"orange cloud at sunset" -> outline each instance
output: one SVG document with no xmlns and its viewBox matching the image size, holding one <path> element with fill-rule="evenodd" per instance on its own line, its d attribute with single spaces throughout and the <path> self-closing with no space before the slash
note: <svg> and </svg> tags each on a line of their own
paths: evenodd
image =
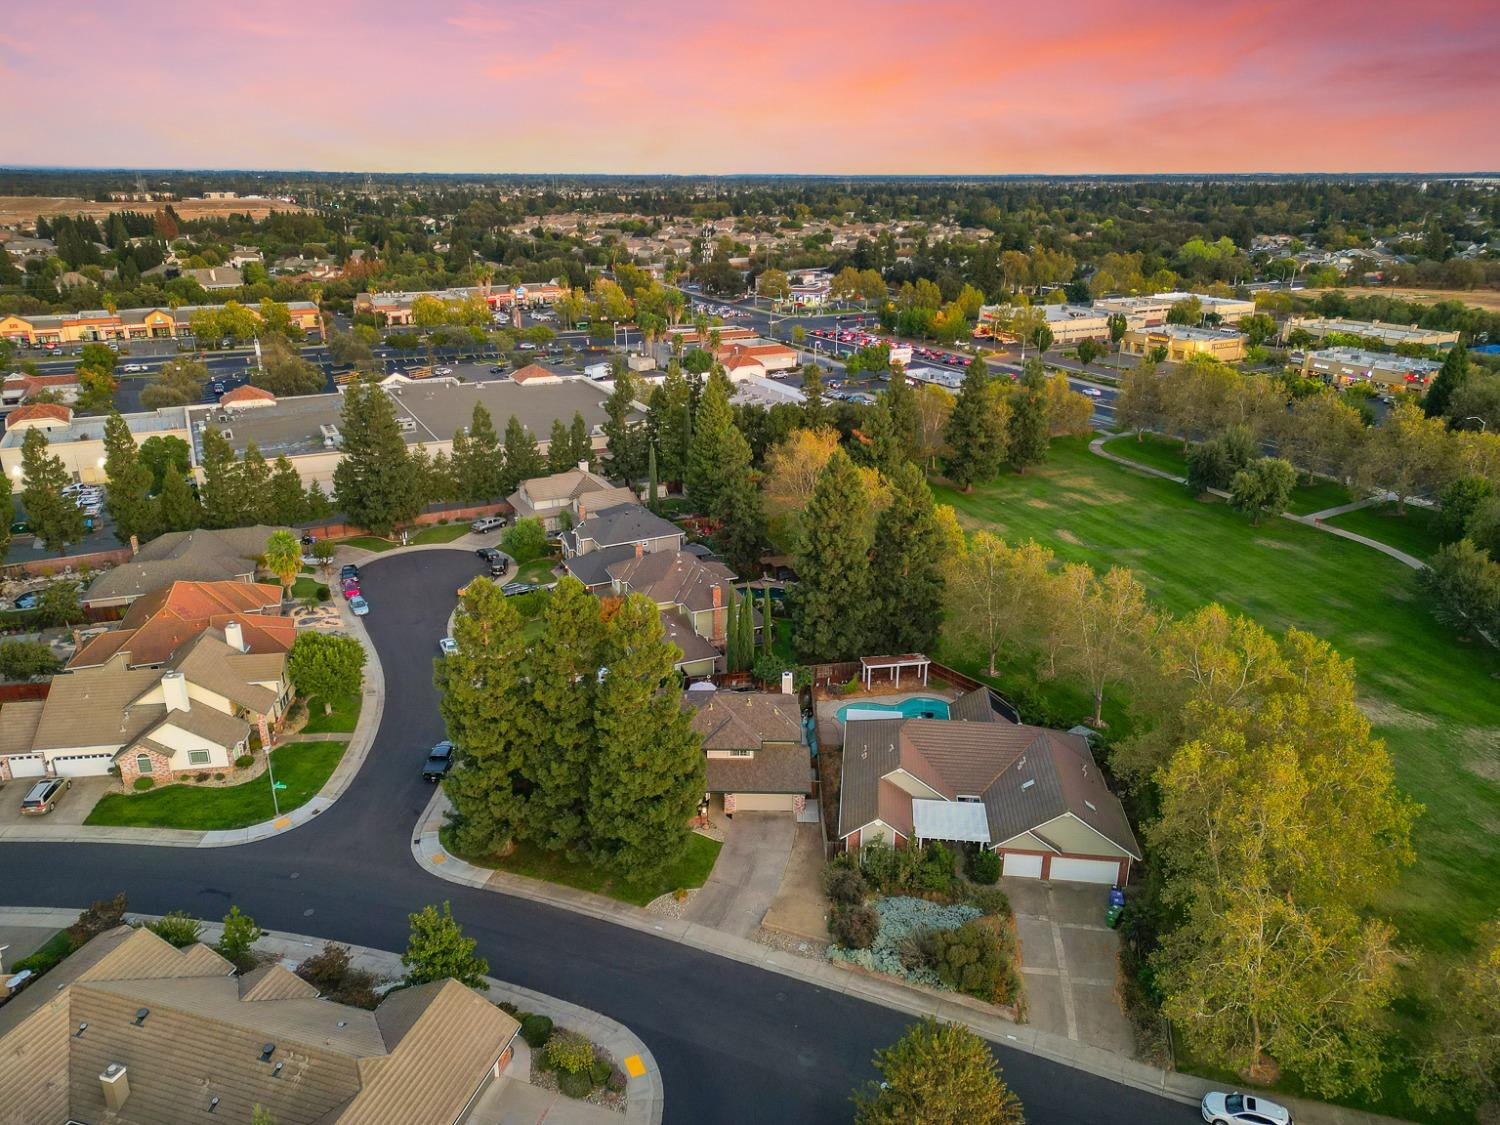
<svg viewBox="0 0 1500 1125">
<path fill-rule="evenodd" d="M 0 34 L 0 87 L 10 111 L 3 159 L 26 164 L 481 171 L 940 173 L 1467 170 L 1499 165 L 1500 25 L 1492 2 L 1181 2 L 1128 6 L 1087 0 L 1031 5 L 894 2 L 604 4 L 594 0 L 502 3 L 268 2 L 235 7 L 162 0 L 125 4 L 81 0 L 68 6 L 17 5 Z"/>
</svg>

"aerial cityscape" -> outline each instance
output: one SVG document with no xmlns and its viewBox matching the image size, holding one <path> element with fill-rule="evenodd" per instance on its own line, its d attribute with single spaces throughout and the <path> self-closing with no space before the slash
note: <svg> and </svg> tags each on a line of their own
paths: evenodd
<svg viewBox="0 0 1500 1125">
<path fill-rule="evenodd" d="M 1500 1120 L 1500 128 L 1500 19 L 1484 4 L 1164 5 L 1125 14 L 1086 0 L 1033 8 L 513 5 L 100 5 L 14 10 L 0 36 L 0 86 L 10 106 L 0 199 L 0 1125 L 1171 1125 L 1492 1125 Z"/>
</svg>

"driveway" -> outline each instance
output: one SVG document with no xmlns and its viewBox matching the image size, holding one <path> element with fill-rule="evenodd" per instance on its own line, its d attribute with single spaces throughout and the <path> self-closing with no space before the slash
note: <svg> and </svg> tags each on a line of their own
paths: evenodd
<svg viewBox="0 0 1500 1125">
<path fill-rule="evenodd" d="M 795 841 L 782 880 L 762 923 L 765 928 L 817 943 L 828 943 L 827 919 L 828 904 L 822 890 L 821 875 L 825 862 L 825 852 L 821 825 L 817 823 L 799 823 L 795 826 Z"/>
<path fill-rule="evenodd" d="M 1133 1036 L 1120 1003 L 1117 989 L 1119 934 L 1104 925 L 1108 888 L 1083 884 L 1053 883 L 1024 879 L 1001 879 L 1001 884 L 1015 910 L 1032 1025 L 1083 1043 L 1126 1054 L 1133 1054 Z"/>
<path fill-rule="evenodd" d="M 6 783 L 0 791 L 0 826 L 74 826 L 82 824 L 100 798 L 116 784 L 115 779 L 109 776 L 74 777 L 72 786 L 55 805 L 51 813 L 39 817 L 23 816 L 20 811 L 20 804 L 24 795 L 39 778 L 18 778 Z"/>
<path fill-rule="evenodd" d="M 796 825 L 794 818 L 786 812 L 741 812 L 727 823 L 726 839 L 709 879 L 688 906 L 684 916 L 690 921 L 743 937 L 750 937 L 756 932 L 780 885 L 791 851 Z"/>
</svg>

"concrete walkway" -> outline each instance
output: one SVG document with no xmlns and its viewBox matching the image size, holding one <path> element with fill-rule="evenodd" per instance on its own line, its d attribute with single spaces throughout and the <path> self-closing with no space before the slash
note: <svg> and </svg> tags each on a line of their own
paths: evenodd
<svg viewBox="0 0 1500 1125">
<path fill-rule="evenodd" d="M 445 851 L 437 835 L 450 805 L 440 791 L 432 799 L 415 835 L 412 852 L 419 865 L 439 878 L 462 885 L 523 897 L 620 925 L 912 1015 L 966 1025 L 990 1040 L 1192 1106 L 1223 1084 L 1148 1065 L 1127 1056 L 1003 1018 L 992 1006 L 963 995 L 929 989 L 873 975 L 841 963 L 798 956 L 685 919 L 669 919 L 601 896 L 474 866 Z M 1401 1125 L 1397 1120 L 1337 1106 L 1277 1095 L 1303 1125 Z"/>
<path fill-rule="evenodd" d="M 507 1001 L 528 1012 L 546 1016 L 558 1026 L 581 1033 L 608 1052 L 627 1075 L 625 1114 L 619 1115 L 561 1097 L 544 1119 L 549 1123 L 586 1123 L 622 1119 L 630 1125 L 660 1125 L 664 1109 L 664 1087 L 658 1067 L 647 1045 L 627 1027 L 593 1010 L 488 976 L 486 997 L 494 1002 Z M 78 911 L 42 908 L 0 908 L 0 932 L 42 935 L 42 940 L 77 920 Z M 310 936 L 270 931 L 254 944 L 255 951 L 275 955 L 290 969 L 322 948 L 324 940 Z M 350 945 L 351 964 L 386 979 L 399 979 L 405 972 L 398 953 Z M 490 1114 L 484 1120 L 499 1124 L 527 1120 L 509 1111 L 524 1105 L 509 1103 L 502 1090 L 498 1099 L 488 1099 Z M 204 921 L 201 941 L 212 945 L 222 934 L 222 923 Z M 155 921 L 156 915 L 127 914 L 131 921 Z M 517 1067 L 510 1068 L 510 1082 L 525 1082 Z M 518 1037 L 516 1056 L 530 1053 Z M 525 1099 L 524 1107 L 550 1099 Z"/>
<path fill-rule="evenodd" d="M 1282 518 L 1352 541 L 1376 550 L 1414 570 L 1426 569 L 1426 562 L 1374 539 L 1325 524 L 1322 520 L 1378 502 L 1380 498 L 1370 498 L 1365 500 L 1341 506 L 1310 515 L 1297 515 L 1290 512 L 1281 513 Z M 1154 467 L 1141 464 L 1113 453 L 1104 448 L 1105 436 L 1091 440 L 1089 447 L 1091 452 L 1135 472 L 1186 485 L 1186 478 Z M 1210 493 L 1223 499 L 1228 499 L 1229 493 L 1218 489 L 1208 489 Z"/>
</svg>

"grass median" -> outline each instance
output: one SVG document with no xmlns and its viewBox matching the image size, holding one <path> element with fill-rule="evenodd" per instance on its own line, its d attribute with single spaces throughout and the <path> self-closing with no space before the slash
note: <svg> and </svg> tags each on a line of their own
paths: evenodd
<svg viewBox="0 0 1500 1125">
<path fill-rule="evenodd" d="M 106 794 L 95 806 L 84 823 L 89 826 L 144 827 L 210 831 L 240 828 L 270 820 L 276 815 L 269 780 L 264 774 L 242 784 L 222 787 L 203 787 L 178 782 L 138 794 Z M 320 791 L 340 761 L 348 743 L 340 742 L 289 743 L 272 751 L 271 762 L 276 781 L 286 787 L 276 792 L 281 815 L 302 806 Z"/>
</svg>

